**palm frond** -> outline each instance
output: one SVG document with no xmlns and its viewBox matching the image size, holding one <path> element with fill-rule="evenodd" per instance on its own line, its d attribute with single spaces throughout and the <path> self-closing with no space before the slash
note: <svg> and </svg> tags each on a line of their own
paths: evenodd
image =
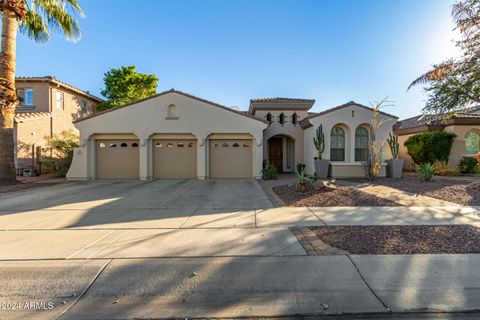
<svg viewBox="0 0 480 320">
<path fill-rule="evenodd" d="M 454 67 L 454 63 L 446 63 L 436 66 L 431 70 L 422 75 L 411 83 L 407 89 L 407 91 L 414 86 L 420 85 L 422 84 L 426 84 L 432 81 L 435 81 L 443 79 L 446 76 L 452 71 Z"/>
<path fill-rule="evenodd" d="M 31 38 L 38 42 L 47 42 L 50 38 L 50 29 L 55 32 L 63 34 L 69 40 L 76 42 L 81 38 L 81 31 L 77 21 L 77 16 L 83 16 L 83 11 L 76 0 L 32 0 L 31 4 L 27 6 L 27 16 L 21 23 L 21 31 Z"/>
<path fill-rule="evenodd" d="M 50 34 L 47 26 L 44 22 L 41 16 L 36 12 L 31 10 L 26 12 L 24 19 L 20 23 L 19 28 L 20 32 L 24 33 L 30 38 L 34 39 L 36 42 L 43 43 L 47 42 L 50 38 Z"/>
</svg>

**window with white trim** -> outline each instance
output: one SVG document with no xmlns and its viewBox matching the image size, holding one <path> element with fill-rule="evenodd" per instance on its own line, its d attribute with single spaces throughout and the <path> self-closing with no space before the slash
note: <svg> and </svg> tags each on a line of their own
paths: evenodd
<svg viewBox="0 0 480 320">
<path fill-rule="evenodd" d="M 18 88 L 17 91 L 17 96 L 19 100 L 19 104 L 22 106 L 33 106 L 34 102 L 33 103 L 34 94 L 34 90 L 31 88 Z"/>
<path fill-rule="evenodd" d="M 56 103 L 55 101 L 56 108 L 60 109 L 64 109 L 64 93 L 61 91 L 56 89 L 55 98 Z"/>
</svg>

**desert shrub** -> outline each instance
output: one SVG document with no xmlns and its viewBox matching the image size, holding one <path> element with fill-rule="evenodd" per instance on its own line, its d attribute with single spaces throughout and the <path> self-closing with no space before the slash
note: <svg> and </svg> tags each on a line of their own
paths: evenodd
<svg viewBox="0 0 480 320">
<path fill-rule="evenodd" d="M 417 170 L 420 176 L 426 181 L 430 181 L 433 179 L 434 175 L 434 171 L 435 169 L 433 165 L 429 163 L 425 163 L 421 165 L 420 164 Z"/>
<path fill-rule="evenodd" d="M 473 173 L 477 173 L 480 171 L 478 165 L 477 161 L 475 158 L 471 158 L 470 157 L 466 158 L 463 158 L 463 159 L 459 161 L 458 167 L 461 173 L 471 174 Z"/>
<path fill-rule="evenodd" d="M 415 163 L 420 165 L 422 164 L 435 162 L 436 160 L 448 162 L 449 157 L 453 142 L 456 136 L 454 133 L 439 131 L 431 131 L 414 135 L 408 138 L 404 145 L 407 147 L 408 153 L 412 158 Z"/>
<path fill-rule="evenodd" d="M 313 187 L 313 183 L 312 178 L 307 176 L 304 171 L 303 167 L 300 171 L 295 172 L 297 179 L 296 183 L 294 185 L 296 191 L 300 192 L 304 192 L 308 191 L 309 187 Z"/>
<path fill-rule="evenodd" d="M 65 176 L 68 171 L 72 161 L 73 157 L 73 153 L 74 147 L 78 147 L 78 136 L 72 131 L 65 131 L 61 133 L 54 135 L 51 137 L 46 137 L 47 147 L 53 151 L 52 156 L 46 157 L 45 162 L 46 166 L 51 170 L 56 172 L 60 176 Z"/>
<path fill-rule="evenodd" d="M 305 170 L 306 165 L 301 163 L 298 163 L 296 166 L 296 170 L 297 168 L 296 172 L 300 172 Z"/>
<path fill-rule="evenodd" d="M 455 176 L 459 174 L 460 173 L 459 169 L 453 166 L 448 165 L 448 163 L 444 161 L 442 161 L 436 160 L 433 164 L 434 170 L 434 174 L 440 176 Z"/>
</svg>

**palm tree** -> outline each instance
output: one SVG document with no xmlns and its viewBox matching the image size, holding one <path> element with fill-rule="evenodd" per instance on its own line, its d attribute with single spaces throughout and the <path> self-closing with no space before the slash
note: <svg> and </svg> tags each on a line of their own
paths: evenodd
<svg viewBox="0 0 480 320">
<path fill-rule="evenodd" d="M 39 43 L 47 42 L 50 38 L 50 29 L 63 33 L 68 40 L 76 41 L 80 39 L 81 33 L 75 17 L 84 13 L 76 0 L 0 0 L 0 11 L 2 15 L 2 31 L 0 59 L 0 184 L 16 183 L 16 178 L 14 162 L 14 140 L 13 133 L 15 109 L 17 105 L 17 98 L 15 90 L 16 50 L 16 35 L 18 30 Z"/>
</svg>

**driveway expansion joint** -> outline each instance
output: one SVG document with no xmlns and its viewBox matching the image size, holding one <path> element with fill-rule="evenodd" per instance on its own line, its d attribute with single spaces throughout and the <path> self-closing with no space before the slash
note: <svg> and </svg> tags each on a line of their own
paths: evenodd
<svg viewBox="0 0 480 320">
<path fill-rule="evenodd" d="M 380 297 L 373 289 L 366 280 L 362 273 L 360 271 L 358 267 L 349 254 L 345 255 L 348 259 L 350 261 L 360 277 L 365 284 L 369 290 L 373 295 L 383 306 L 388 313 L 391 313 L 391 308 L 386 305 L 386 304 Z"/>
</svg>

